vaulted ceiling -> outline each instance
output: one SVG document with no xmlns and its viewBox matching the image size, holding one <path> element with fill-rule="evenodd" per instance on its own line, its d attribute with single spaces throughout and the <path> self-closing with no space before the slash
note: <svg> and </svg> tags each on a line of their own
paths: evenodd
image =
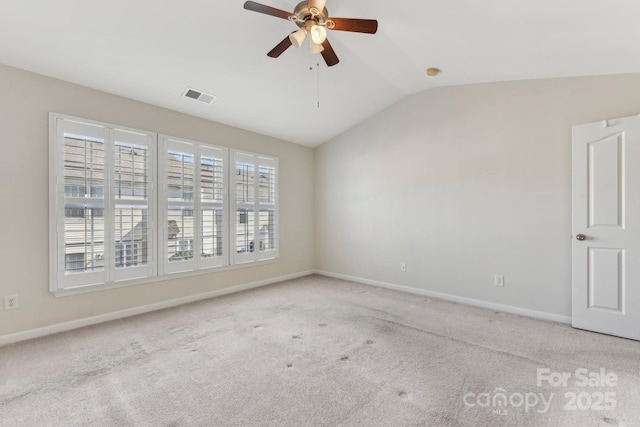
<svg viewBox="0 0 640 427">
<path fill-rule="evenodd" d="M 640 3 L 636 0 L 483 0 L 327 0 L 327 7 L 332 17 L 377 19 L 380 25 L 376 35 L 329 31 L 329 38 L 341 62 L 328 69 L 320 55 L 311 55 L 308 46 L 288 49 L 278 60 L 267 57 L 266 53 L 297 27 L 292 22 L 242 9 L 244 0 L 190 0 L 171 2 L 144 0 L 114 0 L 99 2 L 83 0 L 0 0 L 0 62 L 13 66 L 311 147 L 317 146 L 407 96 L 433 87 L 526 79 L 640 72 Z M 183 97 L 188 86 L 216 95 L 218 100 L 209 105 Z M 264 4 L 291 12 L 298 2 L 294 0 L 260 0 Z M 439 67 L 443 74 L 433 79 L 425 75 L 427 67 Z"/>
</svg>

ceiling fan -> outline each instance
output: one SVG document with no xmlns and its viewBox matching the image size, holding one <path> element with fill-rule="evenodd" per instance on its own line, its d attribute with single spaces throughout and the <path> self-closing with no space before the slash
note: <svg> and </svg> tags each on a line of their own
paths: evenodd
<svg viewBox="0 0 640 427">
<path fill-rule="evenodd" d="M 377 33 L 378 20 L 343 18 L 330 18 L 327 9 L 325 8 L 326 0 L 303 0 L 296 7 L 292 13 L 251 1 L 245 1 L 244 8 L 248 10 L 273 16 L 295 22 L 300 29 L 293 32 L 266 54 L 270 57 L 277 58 L 292 45 L 299 48 L 310 33 L 311 49 L 312 54 L 321 53 L 328 66 L 335 66 L 339 60 L 327 38 L 327 29 L 331 30 L 346 31 L 373 34 Z"/>
</svg>

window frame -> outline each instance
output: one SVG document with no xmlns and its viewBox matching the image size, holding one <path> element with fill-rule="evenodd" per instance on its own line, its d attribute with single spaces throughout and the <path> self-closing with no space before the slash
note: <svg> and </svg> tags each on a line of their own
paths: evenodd
<svg viewBox="0 0 640 427">
<path fill-rule="evenodd" d="M 279 259 L 280 236 L 279 223 L 279 158 L 233 149 L 230 151 L 229 172 L 229 194 L 230 207 L 229 214 L 229 222 L 233 224 L 231 228 L 230 244 L 232 261 L 233 265 L 244 265 Z M 239 209 L 252 209 L 254 219 L 253 236 L 250 242 L 253 251 L 241 253 L 237 252 L 238 223 L 235 219 Z M 254 174 L 253 185 L 253 202 L 238 201 L 237 195 L 236 170 L 236 164 L 241 161 L 246 162 L 252 162 Z M 261 208 L 266 209 L 271 208 L 274 212 L 274 232 L 275 248 L 271 251 L 261 251 L 259 225 Z M 274 203 L 260 203 L 260 169 L 261 165 L 274 168 Z"/>
<path fill-rule="evenodd" d="M 130 138 L 132 143 L 145 144 L 149 152 L 147 176 L 156 176 L 157 141 L 155 133 L 50 112 L 49 119 L 50 130 L 49 145 L 49 235 L 50 291 L 55 294 L 74 293 L 78 291 L 97 290 L 112 287 L 119 283 L 151 278 L 157 276 L 154 233 L 148 232 L 148 261 L 146 265 L 116 269 L 115 215 L 116 205 L 123 205 L 116 200 L 114 192 L 115 161 L 113 157 L 117 140 Z M 97 271 L 65 274 L 65 209 L 77 209 L 65 207 L 68 200 L 77 205 L 83 204 L 85 209 L 103 209 L 103 250 L 102 259 L 105 264 L 101 270 Z M 74 133 L 101 140 L 104 144 L 104 173 L 102 197 L 81 197 L 77 194 L 67 197 L 64 190 L 71 184 L 65 183 L 64 168 L 65 146 L 65 134 Z M 155 224 L 156 201 L 155 188 L 151 183 L 146 200 L 136 205 L 146 205 L 149 228 L 152 231 Z M 99 258 L 89 261 L 85 254 L 85 264 Z"/>
<path fill-rule="evenodd" d="M 49 288 L 56 297 L 60 297 L 155 282 L 277 262 L 279 258 L 280 241 L 279 236 L 279 161 L 277 157 L 259 154 L 230 148 L 82 118 L 51 112 L 49 118 Z M 82 204 L 78 186 L 73 196 L 86 209 L 92 209 L 92 216 L 104 218 L 104 251 L 102 257 L 93 258 L 92 262 L 105 265 L 102 271 L 65 274 L 66 253 L 65 248 L 65 209 L 76 209 L 73 203 L 65 208 L 65 169 L 64 164 L 65 148 L 64 133 L 69 131 L 68 123 L 85 130 L 89 129 L 103 141 L 105 149 L 104 158 L 104 189 L 93 194 L 103 203 Z M 121 199 L 115 200 L 115 154 L 116 135 L 120 131 L 148 138 L 148 174 L 149 182 L 148 197 L 146 201 L 148 231 L 147 266 L 116 269 L 118 244 L 137 244 L 135 240 L 115 242 L 116 204 L 122 205 Z M 165 245 L 169 227 L 162 225 L 166 217 L 168 189 L 163 187 L 166 182 L 166 148 L 163 141 L 168 139 L 190 144 L 194 147 L 194 162 L 199 164 L 190 211 L 193 215 L 190 219 L 201 228 L 202 208 L 221 211 L 222 243 L 218 243 L 217 233 L 212 235 L 194 232 L 192 241 L 194 257 L 191 268 L 166 269 Z M 249 257 L 236 257 L 235 190 L 235 161 L 236 153 L 256 159 L 257 180 L 255 194 L 259 196 L 259 159 L 274 166 L 275 175 L 274 224 L 275 249 L 268 252 L 260 252 L 259 239 L 254 237 L 255 254 Z M 200 165 L 202 155 L 209 157 L 219 153 L 223 164 L 222 179 L 223 201 L 203 200 L 201 196 Z M 213 253 L 222 252 L 222 256 L 200 256 L 202 239 L 213 236 Z M 255 211 L 259 216 L 260 206 L 256 201 Z M 129 253 L 125 247 L 120 255 L 124 256 Z M 97 208 L 102 215 L 93 215 Z M 213 214 L 214 224 L 220 224 Z M 138 259 L 142 249 L 138 245 Z M 85 253 L 85 265 L 89 262 Z"/>
<path fill-rule="evenodd" d="M 227 173 L 229 153 L 228 148 L 165 135 L 159 135 L 159 185 L 162 195 L 159 199 L 160 228 L 158 232 L 159 238 L 159 260 L 160 274 L 168 274 L 181 273 L 227 267 L 229 262 L 228 191 L 228 178 Z M 169 202 L 168 173 L 167 154 L 169 150 L 192 154 L 194 167 L 193 176 L 193 194 L 191 200 Z M 190 240 L 193 254 L 191 259 L 170 262 L 167 243 L 169 239 L 168 226 L 168 211 L 170 206 L 182 208 L 183 216 L 190 218 L 193 223 L 193 235 L 191 239 L 185 238 L 176 238 L 176 245 Z M 222 243 L 223 255 L 219 257 L 203 257 L 201 248 L 202 234 L 202 207 L 219 207 L 222 213 Z M 203 156 L 218 158 L 222 161 L 222 181 L 223 197 L 221 202 L 206 202 L 202 201 L 201 163 Z"/>
</svg>

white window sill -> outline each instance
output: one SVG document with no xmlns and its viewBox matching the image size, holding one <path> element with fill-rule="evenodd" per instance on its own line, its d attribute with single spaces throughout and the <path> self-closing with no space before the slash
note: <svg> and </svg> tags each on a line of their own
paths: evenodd
<svg viewBox="0 0 640 427">
<path fill-rule="evenodd" d="M 171 273 L 166 273 L 162 275 L 147 277 L 139 279 L 127 280 L 117 282 L 107 283 L 96 285 L 90 285 L 58 290 L 52 292 L 55 297 L 64 297 L 88 293 L 139 285 L 159 282 L 220 272 L 260 266 L 278 262 L 279 258 L 274 258 L 262 261 L 248 262 L 240 264 L 215 267 L 193 271 L 187 271 Z"/>
</svg>

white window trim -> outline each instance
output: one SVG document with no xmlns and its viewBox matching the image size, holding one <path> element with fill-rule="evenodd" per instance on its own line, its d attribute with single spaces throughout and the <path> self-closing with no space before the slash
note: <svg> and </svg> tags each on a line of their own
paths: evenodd
<svg viewBox="0 0 640 427">
<path fill-rule="evenodd" d="M 159 135 L 160 146 L 159 155 L 160 159 L 159 178 L 160 187 L 162 195 L 159 199 L 160 225 L 158 232 L 159 238 L 160 274 L 168 274 L 179 273 L 224 267 L 229 265 L 229 233 L 227 207 L 228 201 L 228 148 L 217 146 L 165 135 Z M 193 200 L 182 203 L 184 208 L 193 211 L 193 259 L 176 262 L 168 262 L 168 209 L 170 205 L 166 196 L 168 192 L 168 172 L 166 158 L 169 149 L 190 153 L 194 158 L 194 189 Z M 201 207 L 206 206 L 217 206 L 223 210 L 223 238 L 222 246 L 224 250 L 223 256 L 219 257 L 205 258 L 201 257 L 201 238 L 202 234 L 201 225 Z M 223 165 L 223 185 L 224 191 L 222 203 L 215 203 L 201 202 L 201 172 L 200 163 L 202 155 L 222 158 Z"/>
<path fill-rule="evenodd" d="M 232 250 L 232 261 L 234 265 L 245 265 L 262 261 L 274 260 L 279 258 L 280 237 L 279 216 L 279 162 L 277 158 L 238 150 L 230 150 L 229 173 L 230 188 L 233 187 L 229 197 L 230 203 L 229 218 L 229 222 L 233 224 L 231 228 L 230 243 Z M 254 228 L 253 243 L 254 251 L 249 253 L 237 253 L 236 247 L 236 241 L 237 233 L 235 217 L 237 209 L 244 207 L 254 210 Z M 250 203 L 246 203 L 238 202 L 235 192 L 235 174 L 237 161 L 253 162 L 254 168 L 254 201 Z M 261 207 L 271 207 L 275 212 L 275 250 L 271 251 L 261 251 L 259 243 L 259 215 Z M 274 193 L 275 200 L 273 204 L 261 204 L 259 198 L 259 169 L 261 165 L 275 167 L 275 195 Z"/>
<path fill-rule="evenodd" d="M 179 138 L 170 137 L 151 132 L 50 112 L 49 117 L 49 216 L 50 220 L 49 241 L 50 254 L 49 258 L 50 290 L 56 297 L 61 297 L 174 279 L 205 274 L 215 271 L 223 271 L 278 262 L 280 244 L 279 231 L 279 166 L 277 158 Z M 65 257 L 64 238 L 58 239 L 58 235 L 64 232 L 64 178 L 56 176 L 63 173 L 61 149 L 64 145 L 57 140 L 57 120 L 64 120 L 82 125 L 102 128 L 105 142 L 114 140 L 116 130 L 150 137 L 150 172 L 151 186 L 148 202 L 148 221 L 150 231 L 148 237 L 148 266 L 115 270 L 115 242 L 111 241 L 114 236 L 114 228 L 110 228 L 109 236 L 105 236 L 105 254 L 113 252 L 111 265 L 105 264 L 104 272 L 90 273 L 79 273 L 92 280 L 79 280 L 75 283 L 71 280 L 65 280 L 64 267 Z M 167 225 L 161 221 L 166 213 L 166 189 L 160 194 L 163 177 L 165 149 L 159 138 L 167 138 L 192 144 L 198 149 L 194 155 L 200 162 L 200 155 L 209 150 L 223 150 L 224 177 L 223 222 L 223 250 L 227 252 L 221 257 L 199 259 L 193 269 L 171 272 L 165 271 L 163 250 L 166 246 Z M 258 246 L 253 257 L 236 258 L 235 231 L 235 195 L 231 195 L 231 191 L 235 191 L 235 153 L 239 153 L 269 162 L 275 167 L 275 250 L 261 253 Z M 114 223 L 115 201 L 112 191 L 112 149 L 108 143 L 108 150 L 105 154 L 108 163 L 105 193 L 111 196 L 103 200 L 104 218 Z M 198 167 L 197 190 L 194 195 L 194 222 L 199 218 L 201 205 L 213 205 L 201 201 L 199 190 L 200 179 Z M 201 234 L 194 234 L 194 255 L 199 252 Z M 258 204 L 255 212 L 259 215 L 260 206 Z M 258 178 L 255 185 L 259 185 Z"/>
<path fill-rule="evenodd" d="M 157 221 L 157 187 L 153 178 L 157 175 L 157 136 L 155 133 L 147 132 L 141 135 L 138 130 L 132 135 L 127 135 L 127 142 L 136 143 L 139 145 L 144 145 L 144 138 L 151 138 L 149 154 L 150 166 L 149 175 L 151 179 L 149 191 L 149 195 L 146 201 L 138 201 L 122 199 L 120 205 L 139 206 L 147 206 L 147 225 L 148 229 L 147 236 L 147 257 L 148 261 L 146 266 L 132 267 L 117 270 L 115 261 L 110 264 L 111 276 L 117 281 L 131 280 L 136 279 L 153 277 L 157 275 L 157 267 L 155 262 L 156 256 L 156 239 L 153 231 L 156 227 Z M 113 204 L 108 211 L 108 217 L 105 215 L 105 220 L 114 218 L 115 211 L 118 201 L 113 197 L 109 197 Z M 115 257 L 115 227 L 110 228 L 109 242 L 114 246 L 111 250 L 112 256 Z M 111 171 L 108 175 L 109 194 L 114 193 Z M 120 127 L 111 131 L 113 134 L 113 140 L 115 143 L 117 133 L 123 131 L 132 132 Z"/>
<path fill-rule="evenodd" d="M 116 270 L 115 262 L 107 263 L 107 259 L 115 261 L 115 239 L 114 220 L 116 200 L 112 193 L 113 163 L 113 148 L 118 132 L 126 132 L 128 137 L 149 147 L 150 176 L 156 176 L 157 138 L 156 133 L 53 113 L 49 114 L 50 127 L 49 160 L 49 204 L 50 236 L 49 240 L 50 254 L 50 291 L 56 294 L 80 289 L 93 290 L 105 286 L 109 287 L 119 282 L 152 278 L 156 275 L 155 250 L 156 244 L 152 232 L 148 237 L 148 257 L 151 261 L 144 266 Z M 65 209 L 65 201 L 63 167 L 64 158 L 63 147 L 64 132 L 75 128 L 82 134 L 105 140 L 105 196 L 100 204 L 104 210 L 105 231 L 104 242 L 105 266 L 103 271 L 65 275 L 65 255 L 64 238 L 57 238 L 64 233 Z M 155 215 L 157 205 L 155 187 L 151 185 L 148 198 L 144 203 L 147 207 L 149 228 L 154 229 L 156 220 Z M 65 126 L 58 126 L 58 121 L 65 121 Z"/>
</svg>

